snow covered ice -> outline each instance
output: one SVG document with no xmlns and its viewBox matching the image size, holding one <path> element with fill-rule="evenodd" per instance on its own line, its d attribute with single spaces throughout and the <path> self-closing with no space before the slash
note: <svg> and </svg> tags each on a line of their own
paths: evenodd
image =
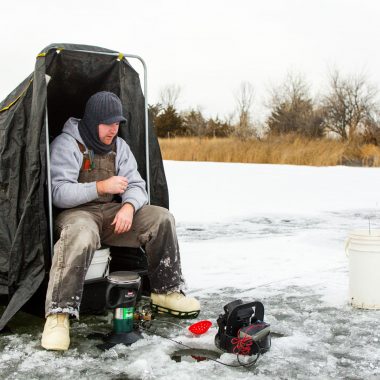
<svg viewBox="0 0 380 380">
<path fill-rule="evenodd" d="M 215 323 L 225 304 L 240 297 L 245 301 L 261 300 L 265 307 L 265 319 L 270 323 L 274 333 L 271 350 L 261 357 L 256 367 L 249 370 L 226 367 L 211 361 L 196 362 L 184 361 L 177 363 L 170 359 L 170 354 L 182 347 L 157 335 L 150 335 L 130 347 L 117 346 L 107 352 L 100 352 L 86 336 L 94 330 L 109 331 L 110 316 L 82 316 L 80 321 L 72 323 L 72 342 L 70 350 L 64 353 L 46 352 L 39 346 L 43 325 L 43 320 L 22 314 L 13 323 L 14 335 L 0 335 L 0 377 L 7 379 L 49 379 L 53 376 L 63 379 L 250 379 L 254 376 L 258 379 L 363 379 L 380 378 L 380 311 L 353 309 L 348 302 L 348 261 L 344 251 L 345 241 L 350 230 L 357 228 L 368 228 L 370 219 L 371 228 L 380 228 L 380 168 L 329 167 L 183 162 L 166 161 L 165 166 L 170 193 L 171 209 L 176 218 L 183 268 L 190 294 L 200 298 L 202 311 L 198 319 L 209 319 Z M 184 327 L 157 323 L 157 333 L 180 341 L 193 347 L 214 349 L 215 326 L 199 338 L 190 337 L 185 327 L 194 322 L 165 318 L 158 320 L 178 323 Z M 234 355 L 223 354 L 220 360 L 226 363 L 236 363 Z"/>
</svg>

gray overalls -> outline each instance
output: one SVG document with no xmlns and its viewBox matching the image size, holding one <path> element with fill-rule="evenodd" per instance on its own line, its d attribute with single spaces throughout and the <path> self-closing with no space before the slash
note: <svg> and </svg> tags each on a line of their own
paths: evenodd
<svg viewBox="0 0 380 380">
<path fill-rule="evenodd" d="M 95 201 L 70 209 L 66 209 L 59 214 L 55 222 L 55 234 L 58 239 L 54 246 L 54 252 L 46 299 L 45 310 L 46 315 L 57 313 L 68 313 L 79 318 L 79 310 L 83 290 L 84 280 L 94 252 L 101 244 L 124 247 L 136 247 L 145 246 L 148 264 L 148 271 L 152 292 L 161 293 L 180 290 L 184 282 L 182 277 L 178 243 L 176 234 L 174 218 L 168 210 L 157 206 L 145 205 L 135 213 L 130 231 L 120 234 L 114 234 L 114 228 L 111 224 L 122 205 L 112 200 L 114 196 L 108 194 L 100 197 Z M 102 155 L 95 154 L 93 158 L 93 168 L 89 167 L 89 153 L 78 143 L 83 154 L 83 164 L 79 173 L 78 182 L 82 183 L 103 180 L 116 175 L 115 164 L 116 153 L 112 151 L 108 154 Z"/>
</svg>

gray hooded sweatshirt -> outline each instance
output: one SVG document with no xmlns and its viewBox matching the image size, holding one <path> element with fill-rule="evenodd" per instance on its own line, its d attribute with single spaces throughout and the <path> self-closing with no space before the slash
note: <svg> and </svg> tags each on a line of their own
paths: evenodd
<svg viewBox="0 0 380 380">
<path fill-rule="evenodd" d="M 71 118 L 65 123 L 62 133 L 55 138 L 51 145 L 51 171 L 53 204 L 60 209 L 72 208 L 97 199 L 98 195 L 96 187 L 96 182 L 84 183 L 78 183 L 79 172 L 83 161 L 83 156 L 76 141 L 78 141 L 85 146 L 78 130 L 78 124 L 81 119 Z M 126 177 L 128 181 L 128 186 L 125 192 L 121 195 L 122 203 L 131 203 L 134 207 L 136 211 L 146 204 L 148 200 L 145 184 L 137 169 L 137 162 L 126 142 L 117 136 L 116 145 L 116 156 L 115 163 L 116 175 Z"/>
</svg>

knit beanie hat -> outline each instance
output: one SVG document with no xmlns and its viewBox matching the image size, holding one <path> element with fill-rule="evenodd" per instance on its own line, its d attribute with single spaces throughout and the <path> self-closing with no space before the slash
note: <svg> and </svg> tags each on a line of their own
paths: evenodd
<svg viewBox="0 0 380 380">
<path fill-rule="evenodd" d="M 79 132 L 87 148 L 92 149 L 97 154 L 105 154 L 110 152 L 113 148 L 116 138 L 116 136 L 111 144 L 105 144 L 99 139 L 98 126 L 100 124 L 111 124 L 119 122 L 125 122 L 126 120 L 123 116 L 121 101 L 116 94 L 110 92 L 103 91 L 96 93 L 90 97 L 86 104 L 83 118 L 79 121 Z"/>
</svg>

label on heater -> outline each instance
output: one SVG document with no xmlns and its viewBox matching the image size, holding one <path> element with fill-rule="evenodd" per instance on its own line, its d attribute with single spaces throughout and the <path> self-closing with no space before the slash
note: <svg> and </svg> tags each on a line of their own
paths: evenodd
<svg viewBox="0 0 380 380">
<path fill-rule="evenodd" d="M 129 308 L 119 308 L 115 309 L 115 318 L 118 319 L 133 319 L 134 309 L 133 307 Z"/>
<path fill-rule="evenodd" d="M 264 323 L 266 322 L 262 322 L 260 323 L 255 323 L 251 325 L 244 327 L 239 330 L 239 338 L 250 337 L 253 341 L 258 341 L 262 339 L 267 335 L 270 333 L 270 324 Z"/>
</svg>

